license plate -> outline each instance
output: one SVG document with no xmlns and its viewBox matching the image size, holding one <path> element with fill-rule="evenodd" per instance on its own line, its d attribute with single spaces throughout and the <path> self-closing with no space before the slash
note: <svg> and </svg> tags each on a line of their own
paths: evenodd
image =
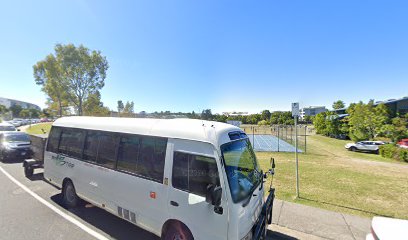
<svg viewBox="0 0 408 240">
<path fill-rule="evenodd" d="M 21 152 L 22 157 L 23 156 L 26 155 L 26 152 Z"/>
</svg>

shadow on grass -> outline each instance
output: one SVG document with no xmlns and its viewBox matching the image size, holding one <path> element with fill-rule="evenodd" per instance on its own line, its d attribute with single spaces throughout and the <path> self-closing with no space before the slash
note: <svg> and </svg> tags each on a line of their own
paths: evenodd
<svg viewBox="0 0 408 240">
<path fill-rule="evenodd" d="M 361 212 L 373 215 L 381 216 L 386 217 L 393 217 L 393 216 L 381 214 L 374 212 L 369 211 L 362 209 L 357 208 L 348 206 L 344 206 L 339 204 L 331 203 L 323 201 L 312 199 L 300 196 L 299 199 L 300 199 L 313 202 L 336 207 L 352 210 Z"/>
</svg>

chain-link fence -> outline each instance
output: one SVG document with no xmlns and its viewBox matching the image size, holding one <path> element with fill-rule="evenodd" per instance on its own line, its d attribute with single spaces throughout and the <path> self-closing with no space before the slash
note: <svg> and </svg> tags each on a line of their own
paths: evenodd
<svg viewBox="0 0 408 240">
<path fill-rule="evenodd" d="M 288 152 L 295 152 L 296 130 L 295 125 L 275 125 L 269 126 L 247 125 L 241 125 L 241 128 L 245 131 L 249 138 L 253 146 L 255 151 L 265 151 Z M 297 125 L 298 145 L 298 152 L 307 152 L 307 136 L 314 134 L 314 130 L 313 126 L 307 125 Z"/>
</svg>

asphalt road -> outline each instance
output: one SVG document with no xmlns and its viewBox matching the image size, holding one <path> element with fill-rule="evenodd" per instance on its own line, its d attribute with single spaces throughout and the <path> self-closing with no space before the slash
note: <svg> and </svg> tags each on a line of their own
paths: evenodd
<svg viewBox="0 0 408 240">
<path fill-rule="evenodd" d="M 15 179 L 48 203 L 54 210 L 42 203 L 36 198 L 31 195 L 25 190 L 7 177 L 6 174 L 0 171 L 0 239 L 27 240 L 25 239 L 40 240 L 77 240 L 96 239 L 89 232 L 97 233 L 101 238 L 110 239 L 118 239 L 122 240 L 135 239 L 157 240 L 159 238 L 152 234 L 99 208 L 95 207 L 87 207 L 85 202 L 75 209 L 68 210 L 62 207 L 60 203 L 60 190 L 44 181 L 42 177 L 42 170 L 36 170 L 34 175 L 31 179 L 25 178 L 21 162 L 15 162 L 11 163 L 0 163 L 0 167 Z M 269 232 L 269 239 L 295 239 L 286 234 L 277 232 Z M 75 224 L 65 218 L 70 218 L 80 224 Z M 81 228 L 78 225 L 86 226 Z"/>
</svg>

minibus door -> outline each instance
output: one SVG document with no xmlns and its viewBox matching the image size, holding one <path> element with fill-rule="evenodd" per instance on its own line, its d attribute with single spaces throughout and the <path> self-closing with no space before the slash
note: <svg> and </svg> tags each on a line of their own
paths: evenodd
<svg viewBox="0 0 408 240">
<path fill-rule="evenodd" d="M 169 187 L 169 194 L 168 205 L 170 218 L 179 220 L 185 224 L 191 231 L 195 239 L 227 239 L 228 225 L 228 212 L 225 195 L 225 192 L 222 192 L 222 198 L 220 206 L 217 208 L 211 204 L 206 202 L 206 191 L 208 185 L 220 185 L 219 169 L 214 157 L 210 157 L 202 156 L 191 153 L 179 152 L 175 149 L 173 160 L 173 165 L 171 183 Z"/>
</svg>

